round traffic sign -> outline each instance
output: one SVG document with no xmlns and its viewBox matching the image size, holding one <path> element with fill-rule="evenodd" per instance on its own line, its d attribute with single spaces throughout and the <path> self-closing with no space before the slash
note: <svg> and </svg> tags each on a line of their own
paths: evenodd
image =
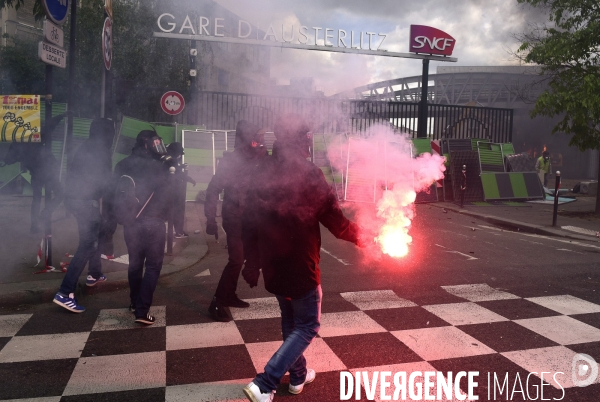
<svg viewBox="0 0 600 402">
<path fill-rule="evenodd" d="M 161 104 L 162 110 L 166 113 L 170 115 L 176 115 L 182 112 L 185 106 L 185 102 L 183 96 L 179 93 L 175 91 L 167 91 L 161 98 Z"/>
<path fill-rule="evenodd" d="M 46 12 L 46 15 L 55 23 L 61 25 L 66 21 L 68 13 L 69 7 L 69 0 L 42 0 L 42 3 Z"/>
<path fill-rule="evenodd" d="M 112 53 L 113 43 L 112 36 L 113 38 L 112 31 L 112 21 L 108 16 L 104 23 L 102 35 L 102 45 L 103 59 L 107 70 L 110 70 L 112 62 Z"/>
</svg>

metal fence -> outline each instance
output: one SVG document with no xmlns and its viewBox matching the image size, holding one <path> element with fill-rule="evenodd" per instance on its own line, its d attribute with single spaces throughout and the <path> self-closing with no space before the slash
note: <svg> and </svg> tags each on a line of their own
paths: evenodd
<svg viewBox="0 0 600 402">
<path fill-rule="evenodd" d="M 415 139 L 418 121 L 420 103 L 356 100 L 343 100 L 331 98 L 296 98 L 210 92 L 199 92 L 197 99 L 196 121 L 209 128 L 234 131 L 237 121 L 244 119 L 271 130 L 276 120 L 280 115 L 293 112 L 304 116 L 313 126 L 313 131 L 323 133 L 356 133 L 363 132 L 373 125 L 381 124 L 389 126 L 394 129 L 409 133 Z M 472 106 L 438 105 L 428 105 L 428 116 L 427 133 L 429 139 L 456 138 L 475 138 L 488 139 L 492 142 L 503 143 L 511 142 L 512 136 L 513 110 Z"/>
</svg>

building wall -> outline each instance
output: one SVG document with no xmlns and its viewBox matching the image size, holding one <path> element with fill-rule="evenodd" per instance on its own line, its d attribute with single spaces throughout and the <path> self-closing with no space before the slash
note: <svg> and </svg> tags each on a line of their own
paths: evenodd
<svg viewBox="0 0 600 402">
<path fill-rule="evenodd" d="M 22 39 L 37 40 L 42 36 L 42 21 L 36 22 L 33 13 L 33 7 L 36 0 L 25 0 L 23 5 L 17 10 L 13 8 L 5 8 L 0 11 L 0 37 L 5 34 Z M 0 43 L 5 46 L 11 44 L 11 39 L 3 38 Z"/>
</svg>

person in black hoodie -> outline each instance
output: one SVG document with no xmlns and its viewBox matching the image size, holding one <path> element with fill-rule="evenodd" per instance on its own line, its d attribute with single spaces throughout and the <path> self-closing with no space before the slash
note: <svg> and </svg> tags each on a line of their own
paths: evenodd
<svg viewBox="0 0 600 402">
<path fill-rule="evenodd" d="M 303 354 L 320 328 L 321 292 L 319 266 L 321 241 L 320 224 L 324 225 L 335 237 L 359 244 L 359 227 L 343 215 L 335 195 L 320 169 L 308 160 L 311 135 L 308 125 L 299 115 L 285 115 L 276 123 L 273 156 L 263 160 L 254 172 L 252 181 L 248 189 L 243 217 L 242 234 L 246 263 L 242 274 L 251 287 L 257 284 L 260 268 L 263 272 L 265 288 L 276 296 L 281 310 L 283 343 L 266 365 L 263 373 L 258 374 L 243 390 L 250 401 L 270 401 L 277 386 L 286 372 L 290 373 L 289 393 L 299 394 L 305 385 L 315 379 L 315 371 L 307 368 Z"/>
<path fill-rule="evenodd" d="M 84 307 L 78 304 L 74 296 L 78 280 L 85 266 L 89 262 L 89 274 L 86 281 L 87 286 L 93 286 L 107 279 L 102 273 L 100 250 L 98 246 L 99 235 L 102 221 L 100 206 L 101 198 L 110 190 L 112 175 L 111 147 L 114 139 L 114 125 L 111 120 L 100 118 L 91 122 L 89 138 L 75 152 L 67 172 L 64 202 L 69 211 L 73 213 L 77 221 L 79 236 L 79 245 L 70 264 L 60 287 L 53 300 L 57 304 L 70 311 L 77 313 L 85 311 Z"/>
<path fill-rule="evenodd" d="M 238 298 L 236 291 L 238 280 L 244 261 L 244 254 L 241 236 L 241 219 L 244 209 L 246 192 L 250 182 L 254 179 L 251 172 L 259 162 L 266 154 L 264 146 L 264 133 L 259 131 L 259 127 L 245 120 L 237 122 L 234 151 L 225 153 L 217 168 L 215 173 L 206 190 L 205 213 L 207 220 L 206 234 L 218 236 L 218 230 L 216 220 L 217 205 L 220 193 L 224 190 L 224 197 L 222 209 L 223 227 L 227 235 L 227 246 L 229 258 L 220 279 L 213 299 L 209 307 L 209 312 L 214 320 L 226 322 L 232 319 L 226 307 L 247 308 L 250 304 Z"/>
<path fill-rule="evenodd" d="M 118 180 L 121 176 L 126 175 L 132 178 L 135 185 L 135 196 L 139 201 L 140 209 L 138 215 L 132 223 L 124 225 L 124 235 L 129 257 L 128 277 L 130 289 L 130 310 L 135 316 L 135 322 L 150 325 L 155 322 L 155 317 L 150 315 L 149 311 L 152 304 L 153 296 L 162 268 L 166 240 L 165 223 L 168 218 L 172 200 L 169 179 L 169 168 L 173 165 L 172 158 L 168 155 L 162 140 L 155 131 L 145 130 L 139 133 L 131 155 L 116 164 L 114 177 Z"/>
</svg>

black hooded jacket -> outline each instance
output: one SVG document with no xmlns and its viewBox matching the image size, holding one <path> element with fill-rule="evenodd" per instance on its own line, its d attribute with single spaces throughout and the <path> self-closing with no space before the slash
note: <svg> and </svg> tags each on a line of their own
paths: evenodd
<svg viewBox="0 0 600 402">
<path fill-rule="evenodd" d="M 82 200 L 98 200 L 108 194 L 111 188 L 112 172 L 111 148 L 114 137 L 114 125 L 109 119 L 96 119 L 91 123 L 89 137 L 74 153 L 73 160 L 69 163 L 66 180 L 65 199 L 67 201 L 71 199 Z"/>
<path fill-rule="evenodd" d="M 249 145 L 260 128 L 246 121 L 240 121 L 237 126 L 235 148 L 233 152 L 226 152 L 217 167 L 216 171 L 207 188 L 205 205 L 204 209 L 206 218 L 210 222 L 215 220 L 219 195 L 224 189 L 224 197 L 222 209 L 223 223 L 230 229 L 228 234 L 233 235 L 232 230 L 237 231 L 236 235 L 241 235 L 241 218 L 245 204 L 246 191 L 251 182 L 255 180 L 252 173 L 259 162 L 265 155 L 264 151 L 253 152 Z"/>
<path fill-rule="evenodd" d="M 334 236 L 354 243 L 358 243 L 358 226 L 344 216 L 340 208 L 336 197 L 320 169 L 305 158 L 297 147 L 286 147 L 276 142 L 274 148 L 274 156 L 266 158 L 258 165 L 254 179 L 248 189 L 243 220 L 242 235 L 247 266 L 262 268 L 266 290 L 274 294 L 287 297 L 297 298 L 316 288 L 320 283 L 320 270 L 319 266 L 321 245 L 320 224 L 324 225 Z"/>
</svg>

